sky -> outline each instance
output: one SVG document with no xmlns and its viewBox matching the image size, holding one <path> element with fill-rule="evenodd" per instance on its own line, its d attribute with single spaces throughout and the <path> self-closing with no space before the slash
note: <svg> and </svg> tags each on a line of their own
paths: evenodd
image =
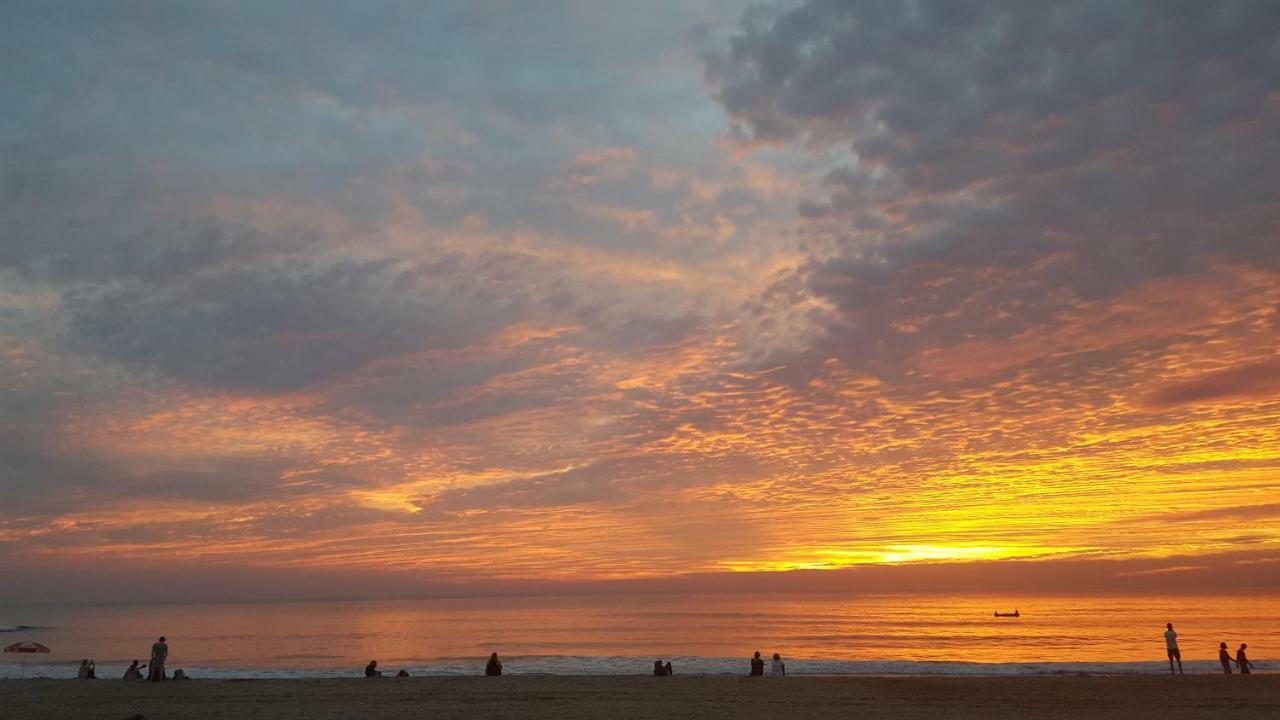
<svg viewBox="0 0 1280 720">
<path fill-rule="evenodd" d="M 9 600 L 363 595 L 570 587 L 791 587 L 875 590 L 1010 583 L 1026 588 L 1280 587 L 1280 7 L 1273 2 L 728 2 L 32 2 L 12 0 L 0 8 L 0 592 Z"/>
</svg>

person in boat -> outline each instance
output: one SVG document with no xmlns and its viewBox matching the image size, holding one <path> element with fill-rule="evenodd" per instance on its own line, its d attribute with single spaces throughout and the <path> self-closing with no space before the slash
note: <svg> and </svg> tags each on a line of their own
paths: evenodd
<svg viewBox="0 0 1280 720">
<path fill-rule="evenodd" d="M 144 665 L 139 666 L 139 661 L 134 659 L 123 675 L 123 680 L 144 680 L 144 677 L 141 672 L 142 668 L 147 667 Z"/>
<path fill-rule="evenodd" d="M 487 662 L 485 668 L 485 676 L 500 676 L 502 673 L 503 666 L 498 657 L 497 652 L 492 653 Z"/>
<path fill-rule="evenodd" d="M 1221 641 L 1219 651 L 1219 660 L 1222 666 L 1224 674 L 1232 675 L 1231 664 L 1236 661 L 1230 655 L 1227 644 Z"/>
<path fill-rule="evenodd" d="M 759 651 L 756 651 L 750 662 L 750 676 L 763 676 L 765 664 Z"/>
<path fill-rule="evenodd" d="M 364 670 L 365 678 L 382 677 L 382 672 L 377 669 L 377 660 L 371 660 Z"/>
<path fill-rule="evenodd" d="M 1235 660 L 1241 674 L 1251 674 L 1252 663 L 1248 659 L 1246 653 L 1247 644 L 1242 643 L 1237 651 Z"/>
<path fill-rule="evenodd" d="M 1178 634 L 1173 628 L 1172 623 L 1167 623 L 1167 629 L 1164 635 L 1166 642 L 1167 652 L 1171 674 L 1174 674 L 1174 662 L 1177 661 L 1177 674 L 1183 674 L 1180 651 L 1177 641 Z"/>
<path fill-rule="evenodd" d="M 786 675 L 786 671 L 785 664 L 782 660 L 780 654 L 775 652 L 772 657 L 771 664 L 771 675 L 780 677 Z"/>
<path fill-rule="evenodd" d="M 658 659 L 654 663 L 653 675 L 657 677 L 669 676 L 673 675 L 672 667 L 670 661 L 664 664 L 662 660 Z"/>
</svg>

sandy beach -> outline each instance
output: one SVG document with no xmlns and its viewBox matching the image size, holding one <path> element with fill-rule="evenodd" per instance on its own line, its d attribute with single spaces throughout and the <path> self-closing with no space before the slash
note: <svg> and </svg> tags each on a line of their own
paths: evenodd
<svg viewBox="0 0 1280 720">
<path fill-rule="evenodd" d="M 192 720 L 470 718 L 651 718 L 995 718 L 1150 719 L 1226 717 L 1237 718 L 1280 718 L 1280 676 L 1202 676 L 1022 677 L 794 677 L 781 680 L 738 677 L 578 677 L 522 676 L 495 678 L 416 678 L 402 679 L 194 681 L 153 684 L 116 681 L 26 680 L 0 682 L 0 707 L 5 720 L 121 720 L 139 714 L 150 720 L 184 718 Z"/>
</svg>

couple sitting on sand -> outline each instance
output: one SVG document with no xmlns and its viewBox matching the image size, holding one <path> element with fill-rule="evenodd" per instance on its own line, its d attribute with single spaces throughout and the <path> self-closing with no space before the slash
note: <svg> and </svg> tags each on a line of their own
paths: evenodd
<svg viewBox="0 0 1280 720">
<path fill-rule="evenodd" d="M 750 662 L 750 676 L 763 676 L 765 664 L 760 652 L 756 651 Z M 785 676 L 786 672 L 785 665 L 779 653 L 774 653 L 771 662 L 771 675 L 776 676 Z"/>
<path fill-rule="evenodd" d="M 376 660 L 372 660 L 365 668 L 365 678 L 383 677 L 383 672 L 377 669 L 378 664 Z M 402 669 L 396 673 L 395 677 L 411 677 L 407 670 Z"/>
<path fill-rule="evenodd" d="M 653 676 L 673 676 L 673 671 L 672 666 L 669 661 L 664 664 L 662 660 L 660 659 L 654 661 Z"/>
</svg>

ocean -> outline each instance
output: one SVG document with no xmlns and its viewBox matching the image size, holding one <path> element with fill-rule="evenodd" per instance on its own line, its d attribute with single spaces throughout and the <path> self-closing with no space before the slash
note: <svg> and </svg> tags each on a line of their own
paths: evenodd
<svg viewBox="0 0 1280 720">
<path fill-rule="evenodd" d="M 648 674 L 655 658 L 672 662 L 676 674 L 745 674 L 751 653 L 782 654 L 790 674 L 952 674 L 1167 673 L 1163 633 L 1166 621 L 1176 624 L 1187 672 L 1220 672 L 1216 658 L 1219 641 L 1234 649 L 1246 641 L 1257 672 L 1280 671 L 1280 597 L 988 597 L 928 595 L 652 596 L 499 597 L 443 599 L 83 606 L 0 606 L 0 645 L 30 639 L 51 647 L 50 655 L 0 655 L 0 677 L 74 677 L 80 659 L 95 659 L 99 678 L 119 678 L 132 658 L 146 661 L 151 643 L 162 633 L 170 645 L 169 669 L 182 668 L 194 678 L 356 677 L 371 658 L 391 674 L 403 668 L 414 675 L 478 675 L 489 652 L 498 652 L 509 674 Z M 1018 609 L 1020 618 L 996 618 L 993 613 Z"/>
</svg>

